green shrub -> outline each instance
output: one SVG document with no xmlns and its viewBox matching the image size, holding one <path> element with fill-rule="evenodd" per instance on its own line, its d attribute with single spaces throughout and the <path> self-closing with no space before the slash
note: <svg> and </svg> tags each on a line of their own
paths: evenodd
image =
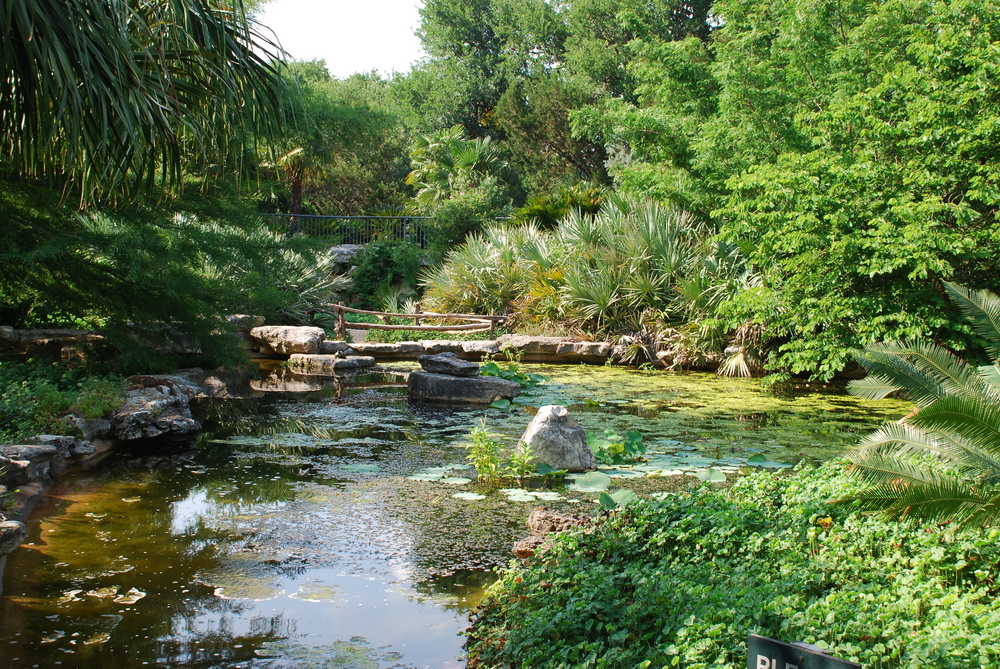
<svg viewBox="0 0 1000 669">
<path fill-rule="evenodd" d="M 73 393 L 60 391 L 56 386 L 49 384 L 41 384 L 35 388 L 34 396 L 37 412 L 47 417 L 54 416 L 67 410 L 72 406 L 75 398 Z"/>
<path fill-rule="evenodd" d="M 828 649 L 834 655 L 862 663 L 868 669 L 990 667 L 1000 664 L 1000 609 L 996 584 L 1000 576 L 1000 531 L 968 532 L 945 526 L 908 527 L 829 503 L 859 489 L 859 482 L 844 476 L 842 461 L 784 476 L 761 473 L 743 478 L 727 491 L 706 489 L 630 505 L 600 517 L 593 527 L 560 536 L 529 565 L 511 567 L 490 590 L 469 637 L 469 667 L 599 667 L 603 668 L 668 667 L 736 669 L 746 666 L 746 640 L 749 632 L 789 641 L 802 640 Z"/>
<path fill-rule="evenodd" d="M 125 399 L 125 395 L 121 383 L 106 379 L 95 378 L 87 380 L 80 384 L 80 392 L 73 406 L 74 412 L 88 419 L 100 418 L 121 406 Z"/>
<path fill-rule="evenodd" d="M 371 242 L 363 248 L 354 259 L 355 268 L 351 274 L 354 292 L 364 307 L 382 309 L 378 296 L 384 293 L 388 287 L 397 287 L 415 296 L 417 287 L 417 274 L 420 269 L 423 255 L 421 249 L 414 243 L 386 240 Z"/>
</svg>

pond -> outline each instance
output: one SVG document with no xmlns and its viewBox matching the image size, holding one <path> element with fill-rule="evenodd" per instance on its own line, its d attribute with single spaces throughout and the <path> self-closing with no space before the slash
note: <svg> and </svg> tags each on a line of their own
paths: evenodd
<svg viewBox="0 0 1000 669">
<path fill-rule="evenodd" d="M 594 511 L 597 493 L 566 490 L 561 483 L 546 490 L 501 491 L 470 483 L 463 445 L 471 428 L 481 423 L 513 446 L 538 406 L 563 403 L 588 430 L 641 431 L 650 453 L 648 467 L 615 471 L 611 490 L 624 486 L 645 494 L 700 484 L 689 474 L 713 467 L 732 473 L 753 457 L 774 464 L 830 458 L 886 419 L 896 420 L 909 409 L 906 403 L 858 401 L 836 388 L 801 383 L 774 394 L 763 392 L 755 380 L 721 379 L 705 373 L 643 373 L 629 369 L 532 365 L 530 370 L 551 376 L 550 382 L 526 391 L 509 410 L 451 409 L 412 404 L 393 374 L 359 376 L 348 382 L 304 383 L 305 392 L 258 392 L 259 398 L 203 401 L 206 431 L 194 440 L 142 444 L 120 449 L 95 464 L 66 474 L 32 515 L 28 545 L 9 556 L 0 601 L 0 653 L 5 667 L 109 667 L 344 668 L 463 667 L 461 632 L 495 570 L 511 561 L 510 545 L 524 536 L 527 513 L 540 504 L 577 513 Z M 258 388 L 287 389 L 288 372 L 279 371 Z"/>
</svg>

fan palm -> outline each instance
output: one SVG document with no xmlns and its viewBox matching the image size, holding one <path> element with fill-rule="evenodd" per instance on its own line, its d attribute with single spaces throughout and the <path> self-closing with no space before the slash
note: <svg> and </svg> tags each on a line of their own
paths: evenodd
<svg viewBox="0 0 1000 669">
<path fill-rule="evenodd" d="M 872 485 L 851 498 L 867 509 L 880 511 L 898 518 L 908 517 L 931 521 L 955 520 L 967 525 L 984 526 L 1000 523 L 1000 298 L 992 292 L 971 290 L 945 282 L 945 289 L 986 343 L 994 364 L 976 368 L 939 345 L 917 341 L 871 345 L 856 355 L 858 362 L 870 372 L 869 376 L 848 386 L 851 394 L 878 400 L 898 390 L 917 403 L 916 409 L 898 423 L 887 425 L 867 438 L 848 455 L 854 466 L 852 470 Z"/>
<path fill-rule="evenodd" d="M 5 147 L 4 169 L 26 176 L 65 178 L 84 204 L 103 197 L 117 197 L 152 185 L 158 176 L 169 184 L 178 184 L 187 161 L 214 162 L 227 155 L 234 155 L 257 134 L 278 134 L 280 127 L 279 78 L 271 62 L 279 49 L 256 30 L 239 0 L 0 0 L 0 18 L 5 32 L 0 47 L 0 141 Z"/>
</svg>

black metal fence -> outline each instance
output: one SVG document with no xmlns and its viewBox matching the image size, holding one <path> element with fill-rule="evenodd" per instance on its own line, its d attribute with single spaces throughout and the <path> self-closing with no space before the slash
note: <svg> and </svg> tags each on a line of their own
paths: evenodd
<svg viewBox="0 0 1000 669">
<path fill-rule="evenodd" d="M 428 238 L 423 223 L 431 217 L 407 216 L 337 216 L 315 215 L 260 214 L 270 220 L 272 229 L 280 233 L 326 239 L 335 244 L 366 244 L 378 240 L 407 241 L 416 244 L 421 248 L 425 248 Z"/>
</svg>

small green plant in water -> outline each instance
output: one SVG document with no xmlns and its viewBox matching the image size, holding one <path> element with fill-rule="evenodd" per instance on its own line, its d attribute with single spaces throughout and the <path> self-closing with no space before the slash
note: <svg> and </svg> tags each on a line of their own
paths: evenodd
<svg viewBox="0 0 1000 669">
<path fill-rule="evenodd" d="M 500 478 L 502 470 L 502 445 L 491 437 L 485 426 L 485 419 L 483 419 L 478 426 L 474 427 L 470 433 L 469 454 L 466 459 L 474 466 L 481 482 L 491 482 Z"/>
<path fill-rule="evenodd" d="M 529 445 L 523 441 L 520 441 L 515 449 L 505 470 L 507 474 L 516 479 L 519 484 L 526 478 L 530 477 L 536 473 L 536 466 L 533 461 L 533 454 Z"/>
<path fill-rule="evenodd" d="M 587 431 L 587 443 L 591 451 L 597 460 L 603 464 L 614 465 L 634 462 L 640 459 L 647 449 L 643 443 L 642 434 L 636 431 L 630 431 L 623 437 L 608 427 L 601 438 L 591 431 Z"/>
</svg>

